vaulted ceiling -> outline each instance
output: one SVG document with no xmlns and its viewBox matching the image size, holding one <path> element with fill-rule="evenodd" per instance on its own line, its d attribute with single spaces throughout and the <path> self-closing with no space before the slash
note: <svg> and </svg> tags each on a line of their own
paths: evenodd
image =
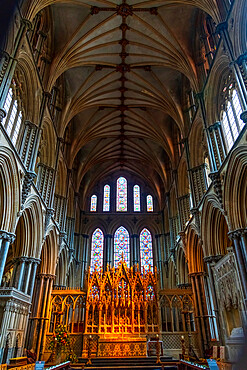
<svg viewBox="0 0 247 370">
<path fill-rule="evenodd" d="M 143 1 L 139 0 L 87 1 L 76 0 L 72 1 L 36 0 L 28 11 L 31 19 L 40 9 L 50 5 L 53 22 L 53 57 L 48 85 L 50 90 L 59 77 L 63 79 L 65 88 L 65 102 L 63 106 L 61 123 L 59 127 L 59 135 L 63 136 L 68 130 L 70 143 L 68 158 L 69 167 L 76 169 L 76 186 L 86 192 L 104 177 L 120 170 L 134 173 L 153 188 L 160 200 L 168 185 L 169 170 L 175 167 L 179 141 L 186 133 L 183 111 L 183 82 L 188 81 L 193 90 L 198 91 L 198 82 L 195 59 L 195 44 L 198 16 L 204 11 L 217 22 L 218 18 L 214 0 L 171 0 Z"/>
</svg>

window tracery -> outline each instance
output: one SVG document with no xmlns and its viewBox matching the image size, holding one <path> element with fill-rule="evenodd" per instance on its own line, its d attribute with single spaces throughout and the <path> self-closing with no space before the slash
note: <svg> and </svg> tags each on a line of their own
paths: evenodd
<svg viewBox="0 0 247 370">
<path fill-rule="evenodd" d="M 222 122 L 222 126 L 228 150 L 230 150 L 241 131 L 244 126 L 244 122 L 240 118 L 240 114 L 243 112 L 238 92 L 233 83 L 231 75 L 225 80 L 224 86 L 222 90 L 222 94 L 224 101 L 222 105 L 221 118 Z"/>
<path fill-rule="evenodd" d="M 129 234 L 127 230 L 122 226 L 120 226 L 116 231 L 114 237 L 114 266 L 117 267 L 123 258 L 126 263 L 129 268 L 130 263 L 129 246 Z"/>
<path fill-rule="evenodd" d="M 103 265 L 103 252 L 104 236 L 102 230 L 99 228 L 97 228 L 92 235 L 91 257 L 91 269 L 94 270 L 98 271 Z"/>
<path fill-rule="evenodd" d="M 147 199 L 147 212 L 153 212 L 153 197 L 150 195 L 148 195 L 146 199 Z"/>
<path fill-rule="evenodd" d="M 4 109 L 6 113 L 6 117 L 3 120 L 3 124 L 14 146 L 16 146 L 16 145 L 22 122 L 23 116 L 21 104 L 19 96 L 17 96 L 17 88 L 16 83 L 17 82 L 13 81 L 7 95 L 4 105 L 3 109 Z"/>
<path fill-rule="evenodd" d="M 103 210 L 105 212 L 109 212 L 110 210 L 110 187 L 109 185 L 105 185 L 104 188 L 104 193 Z"/>
<path fill-rule="evenodd" d="M 97 208 L 97 197 L 96 195 L 92 195 L 91 198 L 91 202 L 90 211 L 92 212 L 96 212 Z"/>
<path fill-rule="evenodd" d="M 140 187 L 137 185 L 136 184 L 133 188 L 134 205 L 134 211 L 136 212 L 140 212 Z"/>
<path fill-rule="evenodd" d="M 124 177 L 120 177 L 117 181 L 117 211 L 122 211 L 120 212 L 127 211 L 127 181 Z"/>
<path fill-rule="evenodd" d="M 153 271 L 153 262 L 152 243 L 152 238 L 151 234 L 148 229 L 145 228 L 141 231 L 140 236 L 140 247 L 141 263 L 141 267 L 146 271 L 150 270 Z"/>
</svg>

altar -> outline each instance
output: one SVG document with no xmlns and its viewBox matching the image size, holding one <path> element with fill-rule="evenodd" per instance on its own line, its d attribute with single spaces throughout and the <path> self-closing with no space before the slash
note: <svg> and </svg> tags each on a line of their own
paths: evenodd
<svg viewBox="0 0 247 370">
<path fill-rule="evenodd" d="M 119 339 L 108 339 L 100 338 L 98 342 L 98 350 L 97 357 L 146 357 L 147 353 L 146 348 L 146 338 L 141 338 Z"/>
<path fill-rule="evenodd" d="M 140 271 L 136 265 L 135 269 L 128 268 L 125 262 L 121 261 L 118 268 L 106 269 L 106 271 L 96 270 L 88 274 L 87 291 L 85 318 L 85 331 L 83 335 L 83 349 L 82 356 L 87 358 L 89 350 L 92 357 L 147 357 L 147 334 L 157 334 L 159 326 L 157 284 L 157 270 Z"/>
</svg>

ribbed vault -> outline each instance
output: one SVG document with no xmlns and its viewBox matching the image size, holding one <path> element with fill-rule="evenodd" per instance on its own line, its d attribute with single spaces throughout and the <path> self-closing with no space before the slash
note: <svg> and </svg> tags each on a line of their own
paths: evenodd
<svg viewBox="0 0 247 370">
<path fill-rule="evenodd" d="M 132 1 L 128 0 L 96 1 L 37 0 L 32 2 L 26 15 L 30 20 L 41 10 L 50 5 L 50 15 L 53 21 L 53 48 L 54 52 L 46 87 L 49 92 L 57 82 L 62 80 L 65 87 L 65 97 L 63 102 L 61 123 L 58 128 L 59 137 L 65 137 L 69 145 L 66 156 L 69 167 L 75 169 L 75 183 L 78 192 L 81 187 L 84 196 L 103 177 L 119 170 L 135 173 L 153 188 L 162 204 L 161 196 L 167 189 L 171 169 L 175 168 L 179 144 L 186 133 L 183 110 L 183 85 L 185 80 L 195 92 L 199 89 L 197 77 L 195 54 L 196 27 L 198 14 L 204 12 L 211 16 L 216 23 L 219 19 L 214 0 Z"/>
</svg>

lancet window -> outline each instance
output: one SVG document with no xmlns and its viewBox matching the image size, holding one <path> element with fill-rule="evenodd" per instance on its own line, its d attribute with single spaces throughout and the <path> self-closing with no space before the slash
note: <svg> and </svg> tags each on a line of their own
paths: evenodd
<svg viewBox="0 0 247 370">
<path fill-rule="evenodd" d="M 15 81 L 13 81 L 11 86 L 8 92 L 3 109 L 4 109 L 6 113 L 6 117 L 3 120 L 3 124 L 10 138 L 14 145 L 16 145 L 18 136 L 20 131 L 22 121 L 23 117 L 21 105 L 21 103 L 18 97 L 17 96 L 17 90 Z"/>
<path fill-rule="evenodd" d="M 146 199 L 147 199 L 147 212 L 153 212 L 153 197 L 150 195 L 148 195 Z"/>
<path fill-rule="evenodd" d="M 92 239 L 91 256 L 91 269 L 94 270 L 100 270 L 100 269 L 103 265 L 103 251 L 104 237 L 103 233 L 101 229 L 97 228 L 92 235 Z"/>
<path fill-rule="evenodd" d="M 104 188 L 104 194 L 103 211 L 105 212 L 109 212 L 110 210 L 110 187 L 109 185 L 105 185 Z"/>
<path fill-rule="evenodd" d="M 92 212 L 96 212 L 97 208 L 97 197 L 96 195 L 92 195 L 91 198 L 91 202 L 90 211 Z"/>
<path fill-rule="evenodd" d="M 117 181 L 117 208 L 116 206 L 117 211 L 127 211 L 127 181 L 124 177 L 120 177 Z"/>
<path fill-rule="evenodd" d="M 222 92 L 224 98 L 224 102 L 222 105 L 222 113 L 221 111 L 222 119 L 222 126 L 227 146 L 229 150 L 230 150 L 238 136 L 240 132 L 244 126 L 244 122 L 240 118 L 240 114 L 243 112 L 238 92 L 234 85 L 231 81 L 231 76 L 228 76 L 224 86 Z"/>
<path fill-rule="evenodd" d="M 140 187 L 137 185 L 135 185 L 133 189 L 134 206 L 134 211 L 136 212 L 140 212 Z"/>
<path fill-rule="evenodd" d="M 118 268 L 119 263 L 123 258 L 125 262 L 129 268 L 130 262 L 129 239 L 129 234 L 127 230 L 122 226 L 120 226 L 116 231 L 114 237 L 114 266 Z"/>
<path fill-rule="evenodd" d="M 140 247 L 141 263 L 141 267 L 146 271 L 150 270 L 153 271 L 153 262 L 152 243 L 152 238 L 151 234 L 148 229 L 145 228 L 141 231 L 140 236 Z"/>
</svg>

